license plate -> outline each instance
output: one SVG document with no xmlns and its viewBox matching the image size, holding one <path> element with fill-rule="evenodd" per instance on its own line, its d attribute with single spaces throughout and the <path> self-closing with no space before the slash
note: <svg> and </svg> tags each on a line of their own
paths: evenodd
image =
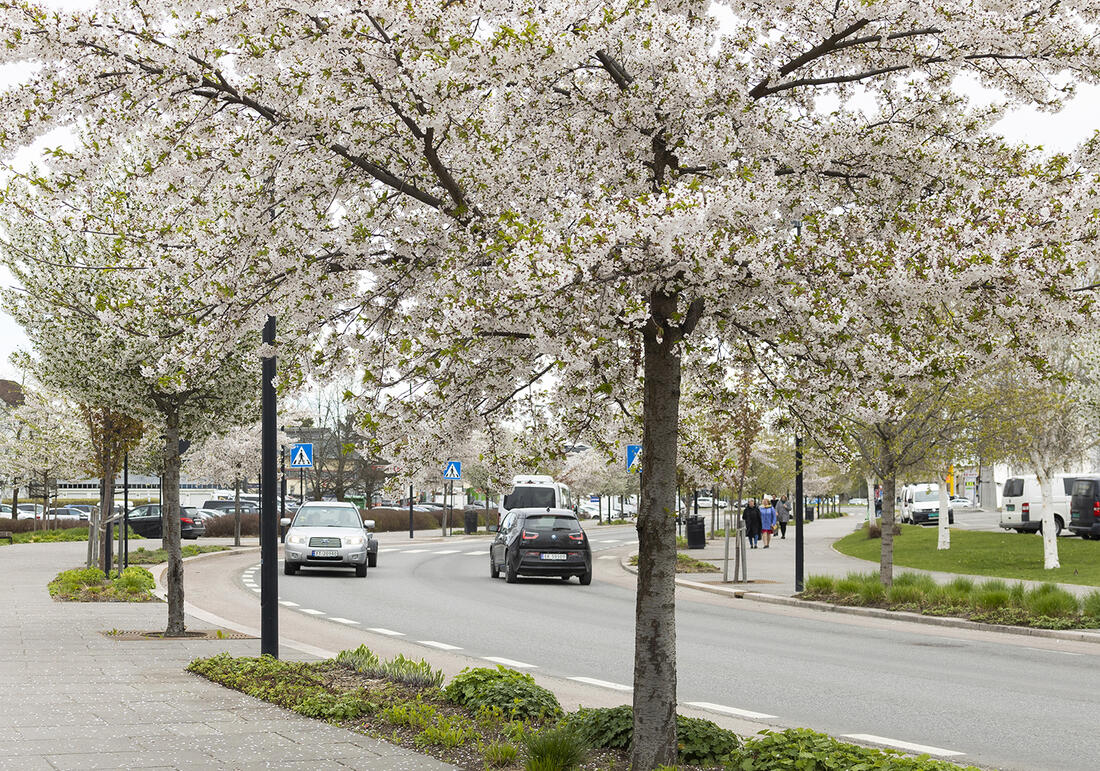
<svg viewBox="0 0 1100 771">
<path fill-rule="evenodd" d="M 563 553 L 541 553 L 541 559 L 546 560 L 567 560 L 567 554 Z"/>
<path fill-rule="evenodd" d="M 339 556 L 339 551 L 334 549 L 321 549 L 317 550 L 313 550 L 310 556 L 317 557 L 335 557 Z"/>
<path fill-rule="evenodd" d="M 1015 508 L 1014 504 L 1006 504 L 1006 510 L 1010 511 L 1014 511 L 1016 509 Z"/>
</svg>

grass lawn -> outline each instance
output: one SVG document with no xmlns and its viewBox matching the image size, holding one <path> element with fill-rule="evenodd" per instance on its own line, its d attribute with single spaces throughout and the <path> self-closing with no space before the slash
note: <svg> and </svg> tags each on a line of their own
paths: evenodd
<svg viewBox="0 0 1100 771">
<path fill-rule="evenodd" d="M 1083 540 L 1079 538 L 1058 538 L 1058 552 L 1062 568 L 1048 571 L 1043 569 L 1043 544 L 1040 536 L 1011 533 L 978 532 L 951 529 L 951 549 L 942 551 L 936 549 L 938 535 L 935 527 L 902 526 L 902 533 L 894 539 L 894 565 L 945 572 L 1096 586 L 1100 586 L 1100 542 Z M 881 540 L 867 538 L 865 530 L 860 530 L 837 541 L 834 547 L 843 554 L 879 563 Z"/>
</svg>

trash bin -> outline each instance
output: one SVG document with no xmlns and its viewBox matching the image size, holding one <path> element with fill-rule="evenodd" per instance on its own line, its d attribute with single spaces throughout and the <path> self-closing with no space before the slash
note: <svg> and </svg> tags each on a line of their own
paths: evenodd
<svg viewBox="0 0 1100 771">
<path fill-rule="evenodd" d="M 478 512 L 475 510 L 466 510 L 464 513 L 464 530 L 465 534 L 472 534 L 477 532 L 478 526 Z"/>
<path fill-rule="evenodd" d="M 814 505 L 806 505 L 805 521 L 814 521 Z"/>
<path fill-rule="evenodd" d="M 705 530 L 705 520 L 703 517 L 689 516 L 686 521 L 686 536 L 688 549 L 702 549 L 706 547 Z"/>
</svg>

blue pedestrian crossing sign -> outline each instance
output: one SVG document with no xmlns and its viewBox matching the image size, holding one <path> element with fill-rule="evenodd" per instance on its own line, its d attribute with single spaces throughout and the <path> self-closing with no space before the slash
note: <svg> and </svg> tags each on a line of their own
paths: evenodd
<svg viewBox="0 0 1100 771">
<path fill-rule="evenodd" d="M 629 472 L 635 473 L 641 471 L 641 465 L 640 467 L 642 445 L 636 444 L 629 444 L 626 448 L 626 465 Z"/>
<path fill-rule="evenodd" d="M 452 480 L 456 481 L 461 480 L 461 462 L 452 460 L 447 462 L 443 475 L 444 480 Z"/>
<path fill-rule="evenodd" d="M 291 446 L 291 457 L 290 468 L 312 468 L 314 464 L 313 461 L 313 443 L 300 443 Z"/>
</svg>

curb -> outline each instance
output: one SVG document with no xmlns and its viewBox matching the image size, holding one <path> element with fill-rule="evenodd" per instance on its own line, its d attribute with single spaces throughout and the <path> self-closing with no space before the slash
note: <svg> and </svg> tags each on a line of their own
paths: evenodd
<svg viewBox="0 0 1100 771">
<path fill-rule="evenodd" d="M 1023 636 L 1100 644 L 1100 633 L 1084 630 L 1056 630 L 993 624 L 952 617 L 932 616 L 903 611 L 893 611 L 877 608 L 839 605 L 787 596 L 766 594 L 745 589 L 728 588 L 677 578 L 675 582 L 678 586 L 734 598 L 770 604 L 888 620 L 893 620 L 932 626 L 1019 635 Z M 625 571 L 637 575 L 637 568 L 627 564 L 630 557 L 638 553 L 634 552 L 623 557 L 619 564 Z"/>
</svg>

